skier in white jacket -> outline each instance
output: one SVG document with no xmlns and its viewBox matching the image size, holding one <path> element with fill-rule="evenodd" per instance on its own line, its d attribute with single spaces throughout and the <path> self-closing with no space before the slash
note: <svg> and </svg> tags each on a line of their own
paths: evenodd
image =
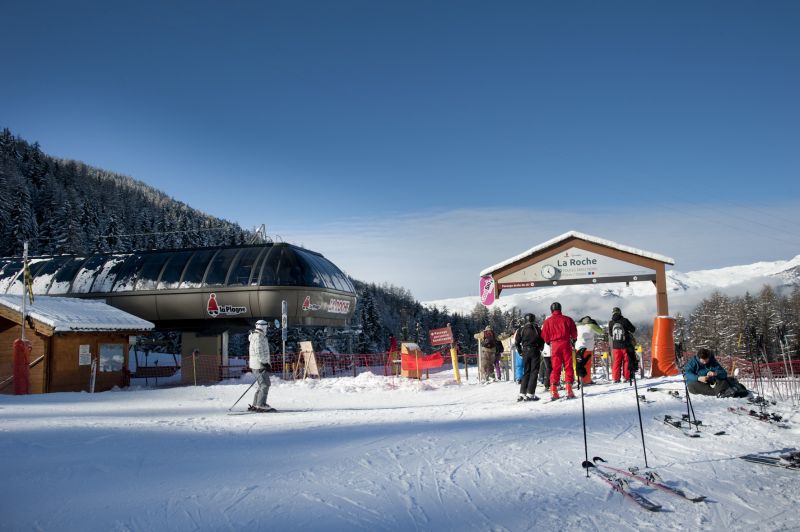
<svg viewBox="0 0 800 532">
<path fill-rule="evenodd" d="M 267 326 L 267 322 L 263 320 L 258 320 L 255 325 L 255 329 L 249 333 L 249 365 L 255 376 L 258 385 L 255 395 L 253 403 L 248 410 L 259 412 L 270 412 L 275 410 L 266 403 L 270 385 L 269 373 L 271 370 L 269 344 L 266 336 Z"/>
</svg>

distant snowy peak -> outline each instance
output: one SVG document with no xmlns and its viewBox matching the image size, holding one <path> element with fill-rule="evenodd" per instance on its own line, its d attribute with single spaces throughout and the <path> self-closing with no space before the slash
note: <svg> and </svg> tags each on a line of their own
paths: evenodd
<svg viewBox="0 0 800 532">
<path fill-rule="evenodd" d="M 800 275 L 800 254 L 787 261 L 760 262 L 748 265 L 734 266 L 716 269 L 695 271 L 684 273 L 675 270 L 667 272 L 668 282 L 668 289 L 672 290 L 698 287 L 702 288 L 715 287 L 723 288 L 759 278 L 779 277 L 790 283 L 796 283 Z"/>
<path fill-rule="evenodd" d="M 683 295 L 692 296 L 684 300 L 687 306 L 697 298 L 716 290 L 738 294 L 746 290 L 757 291 L 763 283 L 782 285 L 800 285 L 800 254 L 788 261 L 759 262 L 754 264 L 688 272 L 673 270 L 667 271 L 667 288 L 671 298 L 679 297 Z M 513 307 L 527 309 L 542 302 L 558 299 L 573 300 L 577 303 L 583 299 L 589 306 L 598 305 L 612 298 L 623 298 L 631 300 L 645 297 L 649 300 L 656 290 L 652 282 L 640 282 L 627 285 L 620 283 L 601 285 L 577 285 L 542 288 L 524 292 L 507 291 L 496 303 L 503 310 Z M 470 296 L 422 302 L 426 306 L 446 307 L 449 311 L 465 314 L 471 312 L 479 301 L 478 296 Z"/>
</svg>

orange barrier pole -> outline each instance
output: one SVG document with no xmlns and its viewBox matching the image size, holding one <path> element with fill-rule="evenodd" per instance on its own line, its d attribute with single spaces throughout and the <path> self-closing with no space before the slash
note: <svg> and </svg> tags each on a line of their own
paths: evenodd
<svg viewBox="0 0 800 532">
<path fill-rule="evenodd" d="M 677 375 L 681 372 L 676 363 L 674 340 L 674 328 L 675 322 L 674 318 L 667 316 L 657 316 L 654 321 L 652 344 L 652 360 L 651 377 L 668 376 Z"/>
</svg>

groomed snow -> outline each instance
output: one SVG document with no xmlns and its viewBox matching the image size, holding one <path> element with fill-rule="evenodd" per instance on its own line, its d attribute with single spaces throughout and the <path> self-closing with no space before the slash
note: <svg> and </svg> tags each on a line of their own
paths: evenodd
<svg viewBox="0 0 800 532">
<path fill-rule="evenodd" d="M 800 447 L 800 415 L 787 404 L 772 407 L 790 418 L 789 429 L 728 413 L 727 406 L 747 404 L 741 399 L 693 398 L 696 415 L 712 427 L 695 440 L 653 419 L 664 414 L 681 415 L 686 405 L 664 393 L 644 391 L 649 386 L 684 389 L 677 378 L 648 379 L 639 383 L 639 391 L 655 402 L 641 405 L 649 463 L 669 484 L 708 496 L 711 502 L 694 504 L 639 485 L 638 491 L 664 506 L 662 513 L 649 513 L 620 496 L 599 480 L 585 477 L 581 401 L 515 403 L 517 385 L 512 382 L 455 384 L 448 370 L 420 382 L 365 373 L 358 376 L 286 383 L 274 377 L 269 402 L 282 413 L 227 415 L 227 411 L 253 379 L 210 386 L 22 396 L 0 396 L 0 462 L 4 477 L 2 530 L 303 530 L 307 531 L 370 530 L 799 530 L 797 500 L 800 473 L 739 461 L 740 454 Z M 585 400 L 590 458 L 598 454 L 615 465 L 644 467 L 634 390 L 626 384 L 587 386 Z M 241 410 L 251 398 L 251 390 L 236 408 Z"/>
</svg>

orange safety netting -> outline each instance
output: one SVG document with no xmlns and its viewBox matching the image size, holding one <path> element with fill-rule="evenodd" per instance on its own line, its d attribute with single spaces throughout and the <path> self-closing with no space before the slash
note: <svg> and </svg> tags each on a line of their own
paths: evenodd
<svg viewBox="0 0 800 532">
<path fill-rule="evenodd" d="M 437 352 L 433 354 L 424 356 L 417 356 L 406 354 L 401 354 L 401 366 L 403 371 L 411 371 L 434 368 L 441 367 L 443 364 L 443 358 L 440 352 Z"/>
</svg>

